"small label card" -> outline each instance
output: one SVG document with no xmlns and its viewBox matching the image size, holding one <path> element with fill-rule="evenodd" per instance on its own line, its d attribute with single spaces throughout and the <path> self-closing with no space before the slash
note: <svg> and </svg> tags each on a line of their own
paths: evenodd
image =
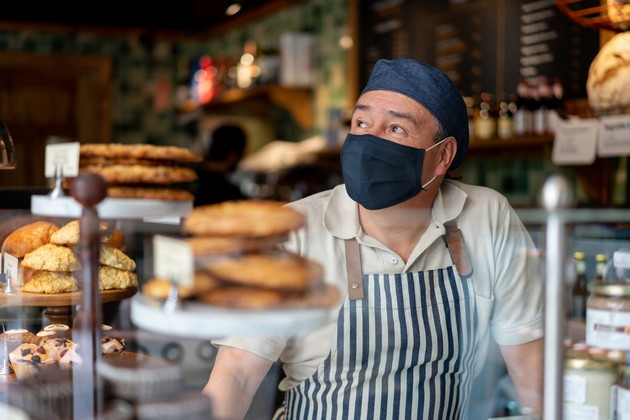
<svg viewBox="0 0 630 420">
<path fill-rule="evenodd" d="M 79 173 L 79 166 L 80 146 L 80 142 L 72 142 L 70 143 L 65 143 L 51 144 L 46 146 L 45 155 L 45 177 L 50 178 L 55 178 L 57 175 L 57 170 L 60 170 L 63 177 L 76 177 Z"/>
<path fill-rule="evenodd" d="M 154 235 L 153 241 L 154 276 L 164 278 L 183 286 L 192 286 L 194 281 L 194 261 L 190 245 L 184 241 L 161 235 Z"/>
<path fill-rule="evenodd" d="M 12 277 L 11 278 L 11 284 L 14 286 L 18 285 L 19 280 L 18 275 L 19 262 L 17 257 L 11 255 L 5 252 L 3 260 L 4 263 L 3 268 L 8 281 L 8 276 Z"/>
<path fill-rule="evenodd" d="M 603 157 L 615 156 L 630 155 L 630 115 L 615 115 L 613 116 L 606 116 L 600 117 L 600 127 L 598 156 Z"/>
<path fill-rule="evenodd" d="M 594 162 L 596 155 L 596 151 L 599 123 L 598 119 L 573 119 L 575 120 L 560 121 L 557 127 L 553 146 L 552 157 L 552 163 L 559 165 L 588 165 Z"/>
</svg>

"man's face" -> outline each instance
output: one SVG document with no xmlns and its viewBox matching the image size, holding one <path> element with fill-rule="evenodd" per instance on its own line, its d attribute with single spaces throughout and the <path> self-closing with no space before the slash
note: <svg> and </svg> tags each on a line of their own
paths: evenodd
<svg viewBox="0 0 630 420">
<path fill-rule="evenodd" d="M 352 115 L 350 132 L 357 135 L 369 134 L 411 147 L 425 149 L 434 144 L 434 135 L 437 128 L 435 119 L 422 105 L 406 96 L 395 92 L 387 91 L 371 91 L 362 95 L 357 102 Z"/>
</svg>

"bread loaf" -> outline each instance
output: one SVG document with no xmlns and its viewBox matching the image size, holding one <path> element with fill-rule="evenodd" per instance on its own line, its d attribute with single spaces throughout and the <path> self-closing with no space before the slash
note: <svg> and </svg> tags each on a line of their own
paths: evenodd
<svg viewBox="0 0 630 420">
<path fill-rule="evenodd" d="M 9 254 L 17 258 L 22 258 L 26 254 L 44 245 L 49 243 L 52 234 L 60 229 L 53 223 L 45 221 L 38 221 L 33 223 L 20 227 L 7 236 L 2 245 L 1 251 Z"/>
<path fill-rule="evenodd" d="M 630 32 L 623 32 L 615 35 L 602 47 L 590 66 L 587 83 L 587 90 L 589 105 L 594 111 L 601 111 L 622 110 L 630 106 Z"/>
</svg>

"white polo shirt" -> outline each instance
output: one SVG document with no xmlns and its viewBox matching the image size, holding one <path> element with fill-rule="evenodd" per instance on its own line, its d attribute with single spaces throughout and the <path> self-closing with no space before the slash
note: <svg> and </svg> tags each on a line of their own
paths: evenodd
<svg viewBox="0 0 630 420">
<path fill-rule="evenodd" d="M 455 219 L 464 239 L 473 271 L 480 341 L 477 361 L 476 374 L 480 371 L 486 356 L 488 340 L 490 333 L 499 345 L 513 345 L 525 343 L 540 337 L 543 327 L 543 286 L 540 261 L 531 237 L 504 196 L 489 188 L 467 185 L 457 181 L 444 180 L 432 208 L 432 221 L 406 263 L 395 253 L 362 231 L 359 222 L 357 205 L 347 194 L 344 185 L 288 204 L 306 215 L 306 227 L 292 235 L 285 247 L 320 263 L 325 269 L 326 282 L 339 286 L 343 299 L 347 297 L 347 278 L 345 260 L 345 240 L 356 238 L 360 245 L 362 272 L 392 274 L 442 268 L 452 265 L 452 259 L 443 239 L 445 231 L 444 223 Z M 281 359 L 287 376 L 280 384 L 280 390 L 287 390 L 311 376 L 328 355 L 334 340 L 335 324 L 340 302 L 329 325 L 292 337 L 232 337 L 213 340 L 215 344 L 242 348 L 273 361 Z M 398 217 L 414 217 L 414 214 L 402 214 Z"/>
</svg>

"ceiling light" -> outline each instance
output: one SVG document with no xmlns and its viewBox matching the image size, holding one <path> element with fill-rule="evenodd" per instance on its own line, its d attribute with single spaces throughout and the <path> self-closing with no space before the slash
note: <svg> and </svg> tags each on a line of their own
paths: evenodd
<svg viewBox="0 0 630 420">
<path fill-rule="evenodd" d="M 237 2 L 234 2 L 229 4 L 225 10 L 225 14 L 228 16 L 232 16 L 238 13 L 241 9 L 241 4 Z"/>
</svg>

